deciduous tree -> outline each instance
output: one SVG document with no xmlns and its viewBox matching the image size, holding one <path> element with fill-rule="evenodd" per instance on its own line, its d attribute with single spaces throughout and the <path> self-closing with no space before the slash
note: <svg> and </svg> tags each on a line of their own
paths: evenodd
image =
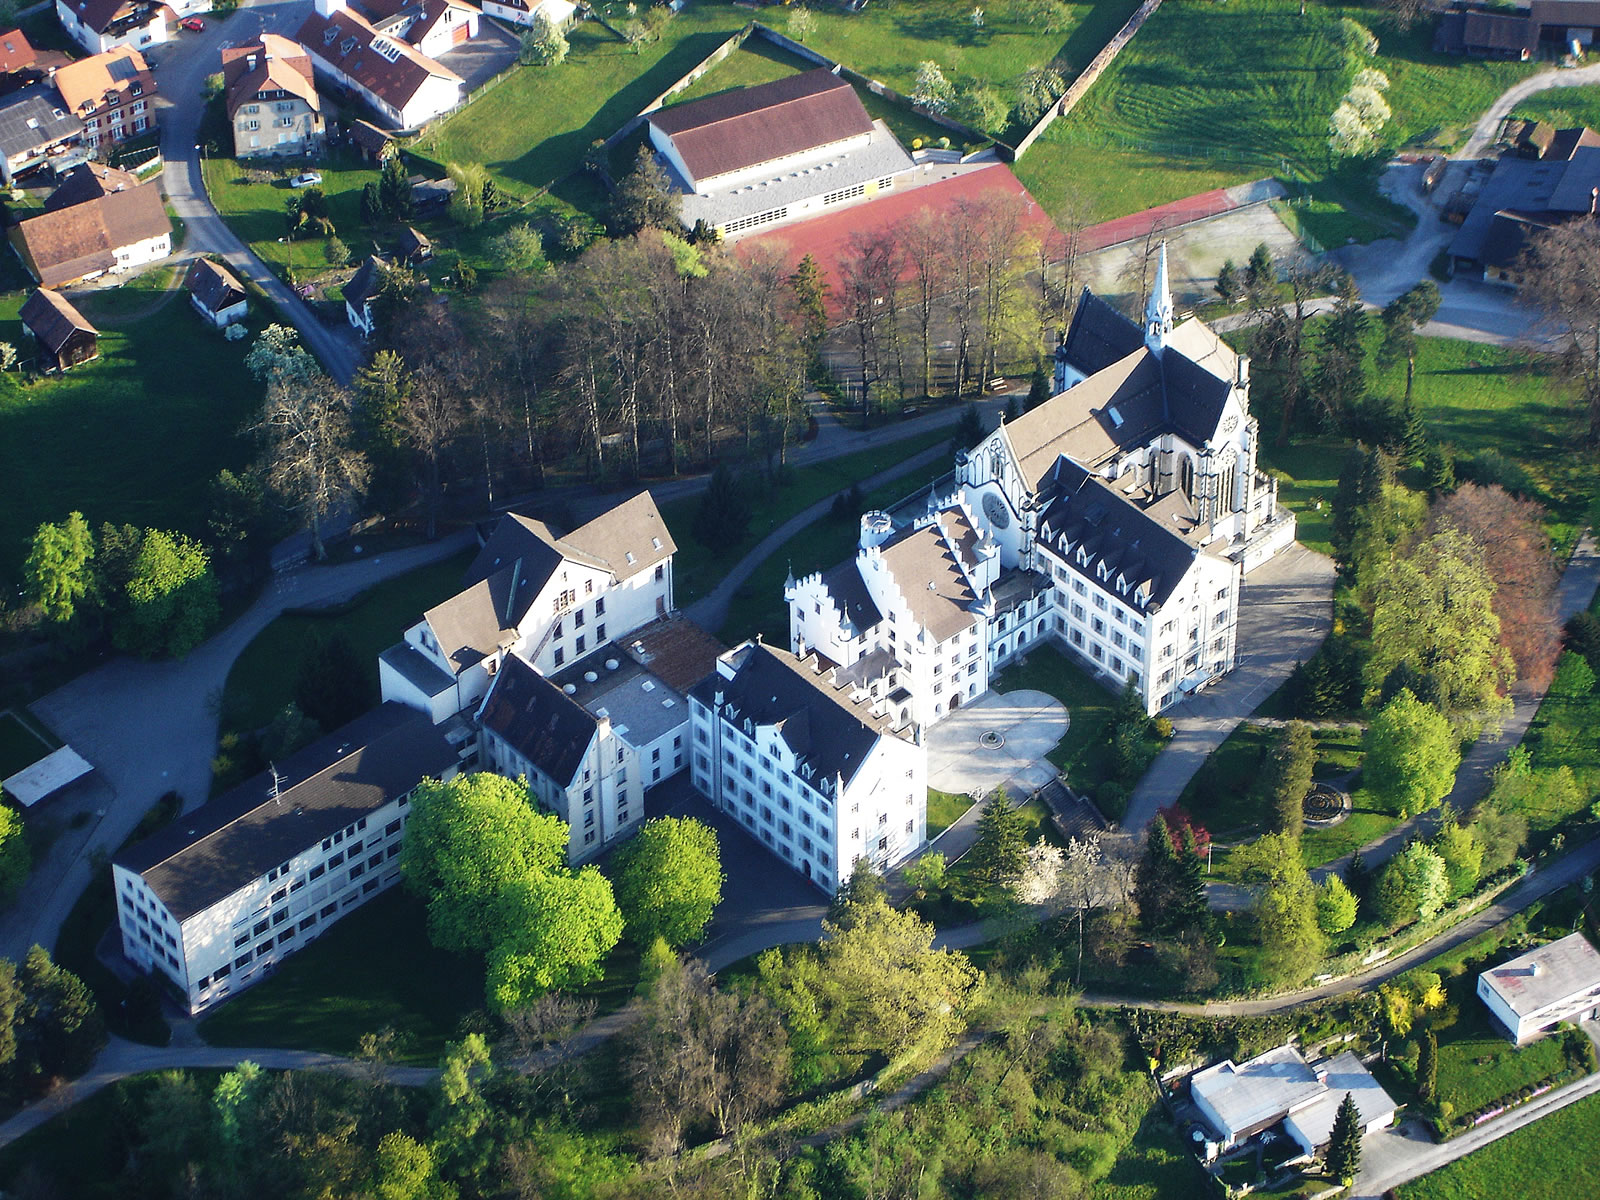
<svg viewBox="0 0 1600 1200">
<path fill-rule="evenodd" d="M 113 640 L 119 649 L 146 657 L 165 654 L 180 658 L 202 642 L 216 622 L 220 613 L 216 583 L 205 548 L 186 536 L 149 529 L 141 539 L 126 586 L 126 611 L 113 627 Z"/>
<path fill-rule="evenodd" d="M 327 557 L 321 536 L 322 522 L 334 511 L 353 502 L 365 489 L 370 473 L 365 454 L 357 447 L 348 395 L 323 374 L 280 373 L 270 381 L 263 413 L 253 429 L 262 439 L 264 477 L 270 489 L 305 522 L 317 560 Z"/>
<path fill-rule="evenodd" d="M 1408 407 L 1412 402 L 1418 330 L 1432 319 L 1438 310 L 1441 298 L 1437 285 L 1430 280 L 1423 280 L 1391 302 L 1382 312 L 1383 339 L 1379 353 L 1379 362 L 1385 366 L 1404 359 L 1407 368 L 1404 401 Z"/>
<path fill-rule="evenodd" d="M 1579 218 L 1531 234 L 1519 268 L 1519 298 L 1541 311 L 1568 336 L 1567 350 L 1562 359 L 1566 376 L 1577 385 L 1587 412 L 1589 441 L 1600 441 L 1600 224 L 1591 218 Z"/>
<path fill-rule="evenodd" d="M 72 619 L 80 602 L 90 595 L 94 582 L 92 562 L 95 554 L 93 534 L 81 512 L 73 511 L 61 524 L 43 523 L 37 528 L 24 569 L 30 597 L 39 604 L 47 619 L 57 623 L 67 622 Z"/>
<path fill-rule="evenodd" d="M 1274 829 L 1298 838 L 1304 826 L 1304 800 L 1310 788 L 1316 759 L 1316 746 L 1311 727 L 1304 722 L 1291 720 L 1283 729 L 1267 755 L 1260 778 L 1260 788 L 1269 805 Z"/>
<path fill-rule="evenodd" d="M 1260 970 L 1266 982 L 1278 986 L 1289 986 L 1303 981 L 1318 966 L 1326 950 L 1326 938 L 1320 926 L 1316 890 L 1305 867 L 1297 838 L 1284 833 L 1271 833 L 1233 851 L 1233 861 L 1245 881 L 1258 889 L 1256 915 L 1261 946 Z"/>
<path fill-rule="evenodd" d="M 573 873 L 564 868 L 534 872 L 499 889 L 491 925 L 498 932 L 489 948 L 486 990 L 491 1008 L 497 1012 L 523 1008 L 548 991 L 575 987 L 602 977 L 604 960 L 620 939 L 624 925 L 609 882 L 592 864 Z"/>
<path fill-rule="evenodd" d="M 712 827 L 692 818 L 663 817 L 648 821 L 618 853 L 613 871 L 616 882 L 616 897 L 632 942 L 643 947 L 659 936 L 675 949 L 699 941 L 722 895 L 723 875 L 717 836 Z"/>
<path fill-rule="evenodd" d="M 1375 914 L 1379 921 L 1391 928 L 1416 920 L 1429 920 L 1443 907 L 1448 895 L 1448 881 L 1444 862 L 1438 853 L 1423 843 L 1417 842 L 1410 845 L 1394 856 L 1380 874 L 1374 887 L 1373 898 Z"/>
<path fill-rule="evenodd" d="M 1408 689 L 1402 689 L 1373 719 L 1364 738 L 1363 783 L 1389 811 L 1412 817 L 1439 803 L 1451 789 L 1460 759 L 1458 736 L 1442 713 L 1417 699 Z"/>
<path fill-rule="evenodd" d="M 1330 874 L 1317 888 L 1316 903 L 1317 922 L 1323 933 L 1331 937 L 1348 929 L 1353 925 L 1358 911 L 1358 900 L 1339 876 Z"/>
</svg>

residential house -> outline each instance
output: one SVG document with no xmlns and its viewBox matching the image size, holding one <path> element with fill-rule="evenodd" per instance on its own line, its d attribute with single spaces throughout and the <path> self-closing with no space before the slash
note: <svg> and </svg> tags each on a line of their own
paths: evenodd
<svg viewBox="0 0 1600 1200">
<path fill-rule="evenodd" d="M 59 287 L 132 269 L 167 256 L 171 251 L 171 228 L 158 187 L 148 184 L 25 219 L 9 231 L 12 243 L 30 274 L 46 287 Z"/>
<path fill-rule="evenodd" d="M 542 522 L 511 513 L 501 517 L 464 579 L 464 591 L 430 610 L 406 633 L 403 641 L 380 655 L 380 680 L 383 696 L 428 711 L 437 722 L 480 704 L 501 664 L 515 654 L 543 675 L 551 676 L 596 650 L 627 637 L 672 610 L 671 558 L 677 549 L 648 492 L 643 492 L 562 537 Z"/>
<path fill-rule="evenodd" d="M 241 282 L 225 265 L 198 258 L 193 261 L 185 280 L 185 288 L 189 292 L 191 304 L 213 327 L 222 328 L 246 318 L 248 307 L 247 295 Z"/>
<path fill-rule="evenodd" d="M 649 138 L 682 194 L 681 219 L 691 229 L 701 220 L 727 238 L 797 220 L 829 208 L 867 200 L 894 186 L 903 186 L 915 164 L 882 122 L 871 120 L 851 84 L 823 68 L 766 83 L 660 109 L 646 115 Z"/>
<path fill-rule="evenodd" d="M 48 288 L 38 288 L 31 294 L 20 310 L 19 318 L 38 343 L 41 363 L 46 371 L 63 370 L 98 358 L 98 332 L 73 305 L 57 292 Z"/>
<path fill-rule="evenodd" d="M 132 173 L 91 161 L 78 164 L 57 175 L 59 181 L 56 187 L 44 200 L 45 211 L 54 211 L 94 201 L 112 193 L 124 191 L 141 186 L 138 177 Z"/>
<path fill-rule="evenodd" d="M 9 188 L 21 177 L 42 166 L 62 162 L 82 161 L 83 122 L 64 108 L 55 91 L 42 83 L 0 98 L 0 180 Z"/>
<path fill-rule="evenodd" d="M 233 135 L 236 158 L 264 155 L 306 155 L 321 145 L 324 129 L 320 100 L 314 85 L 312 60 L 301 46 L 276 34 L 263 34 L 256 42 L 222 49 L 226 109 Z"/>
<path fill-rule="evenodd" d="M 483 0 L 483 12 L 514 25 L 531 26 L 542 16 L 556 30 L 565 30 L 572 22 L 578 6 L 570 0 Z"/>
<path fill-rule="evenodd" d="M 56 13 L 66 34 L 92 56 L 124 46 L 139 49 L 169 41 L 169 22 L 193 11 L 204 11 L 209 5 L 198 5 L 192 0 L 174 0 L 170 4 L 159 0 L 55 0 Z"/>
<path fill-rule="evenodd" d="M 1363 1134 L 1392 1125 L 1397 1105 L 1355 1055 L 1348 1052 L 1310 1065 L 1294 1046 L 1284 1045 L 1270 1050 L 1238 1066 L 1230 1059 L 1194 1074 L 1189 1081 L 1191 1098 L 1216 1136 L 1215 1151 L 1224 1152 L 1282 1122 L 1285 1131 L 1309 1156 L 1328 1144 L 1337 1110 L 1346 1095 L 1351 1095 L 1360 1113 Z"/>
<path fill-rule="evenodd" d="M 1586 127 L 1556 131 L 1537 159 L 1515 151 L 1501 157 L 1476 196 L 1448 250 L 1454 272 L 1508 288 L 1517 288 L 1520 263 L 1529 238 L 1541 231 L 1572 220 L 1596 220 L 1600 201 L 1600 139 Z"/>
<path fill-rule="evenodd" d="M 14 76 L 28 71 L 36 65 L 39 56 L 24 33 L 20 29 L 14 28 L 0 33 L 0 74 L 7 76 Z"/>
<path fill-rule="evenodd" d="M 1600 1016 L 1600 955 L 1582 933 L 1575 932 L 1481 972 L 1476 991 L 1495 1019 L 1519 1045 L 1535 1039 L 1563 1023 L 1593 1020 Z"/>
<path fill-rule="evenodd" d="M 385 704 L 278 763 L 273 768 L 183 816 L 161 832 L 119 853 L 113 861 L 113 879 L 123 954 L 140 969 L 164 973 L 191 1012 L 200 1012 L 266 977 L 288 955 L 315 940 L 343 916 L 400 880 L 399 858 L 412 793 L 425 778 L 448 779 L 457 774 L 462 752 L 428 718 L 398 704 Z"/>
<path fill-rule="evenodd" d="M 385 263 L 373 255 L 368 255 L 351 278 L 345 285 L 343 291 L 347 321 L 364 337 L 370 337 L 375 330 L 375 318 L 371 304 L 382 288 L 387 268 Z"/>
<path fill-rule="evenodd" d="M 308 15 L 293 39 L 307 49 L 322 72 L 366 101 L 386 125 L 397 130 L 415 129 L 462 103 L 465 84 L 461 77 L 406 41 L 401 35 L 380 32 L 367 18 L 347 7 L 344 0 L 316 0 L 316 10 Z"/>
<path fill-rule="evenodd" d="M 93 151 L 103 151 L 129 138 L 146 133 L 154 124 L 152 107 L 156 90 L 156 82 L 143 56 L 132 48 L 121 47 L 77 61 L 56 71 L 53 81 L 68 110 L 84 122 L 84 143 Z"/>
<path fill-rule="evenodd" d="M 402 232 L 399 240 L 398 253 L 399 259 L 407 264 L 416 265 L 433 258 L 433 250 L 431 242 L 423 233 L 413 227 L 408 226 Z"/>
<path fill-rule="evenodd" d="M 424 55 L 437 59 L 477 36 L 482 13 L 479 8 L 462 0 L 358 0 L 358 5 L 380 34 L 401 39 Z"/>
<path fill-rule="evenodd" d="M 715 673 L 690 690 L 693 781 L 697 789 L 797 872 L 830 896 L 846 881 L 857 858 L 869 859 L 879 871 L 896 865 L 924 844 L 926 828 L 926 753 L 916 726 L 898 725 L 858 679 L 811 652 L 802 656 L 757 642 L 746 642 L 718 658 Z"/>
</svg>

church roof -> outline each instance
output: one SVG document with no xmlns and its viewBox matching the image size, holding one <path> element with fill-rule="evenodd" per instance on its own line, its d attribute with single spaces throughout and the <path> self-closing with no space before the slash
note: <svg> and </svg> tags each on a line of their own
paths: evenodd
<svg viewBox="0 0 1600 1200">
<path fill-rule="evenodd" d="M 1056 461 L 1062 455 L 1092 467 L 1123 451 L 1144 446 L 1163 431 L 1167 424 L 1161 360 L 1143 345 L 1142 337 L 1135 350 L 1073 387 L 1003 426 L 1004 435 L 1012 448 L 1028 487 L 1035 492 Z"/>
</svg>

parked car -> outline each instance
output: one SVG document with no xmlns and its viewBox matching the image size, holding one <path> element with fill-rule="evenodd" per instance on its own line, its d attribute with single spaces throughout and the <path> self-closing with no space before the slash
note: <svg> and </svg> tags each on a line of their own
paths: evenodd
<svg viewBox="0 0 1600 1200">
<path fill-rule="evenodd" d="M 323 183 L 323 178 L 320 173 L 313 171 L 308 171 L 295 176 L 291 181 L 291 186 L 297 189 L 309 187 Z"/>
<path fill-rule="evenodd" d="M 199 17 L 188 17 L 179 22 L 180 28 L 195 32 L 203 32 L 205 28 L 205 22 Z"/>
</svg>

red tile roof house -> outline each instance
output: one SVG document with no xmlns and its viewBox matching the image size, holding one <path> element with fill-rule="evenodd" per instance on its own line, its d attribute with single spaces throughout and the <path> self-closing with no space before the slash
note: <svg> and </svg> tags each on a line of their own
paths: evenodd
<svg viewBox="0 0 1600 1200">
<path fill-rule="evenodd" d="M 395 129 L 416 129 L 460 104 L 466 96 L 462 78 L 406 41 L 398 25 L 385 32 L 363 16 L 347 8 L 343 0 L 316 0 L 316 10 L 307 16 L 294 38 L 309 51 L 319 71 L 364 99 L 381 118 L 380 123 Z"/>
<path fill-rule="evenodd" d="M 870 199 L 907 181 L 915 169 L 912 159 L 883 123 L 871 120 L 852 85 L 822 68 L 771 82 L 656 110 L 647 116 L 650 141 L 665 162 L 683 194 L 680 217 L 688 228 L 703 220 L 726 238 L 808 217 L 833 208 Z"/>
<path fill-rule="evenodd" d="M 314 83 L 312 59 L 300 45 L 275 34 L 264 34 L 257 42 L 221 50 L 226 109 L 232 130 L 236 157 L 263 155 L 303 155 L 319 146 L 325 129 L 322 108 Z"/>
<path fill-rule="evenodd" d="M 167 4 L 153 0 L 56 0 L 55 9 L 64 31 L 90 54 L 98 54 L 122 46 L 140 49 L 170 41 L 172 28 L 179 18 L 211 10 L 210 0 L 168 0 Z"/>
<path fill-rule="evenodd" d="M 84 143 L 92 150 L 114 145 L 147 132 L 154 124 L 153 104 L 157 85 L 145 59 L 136 51 L 124 47 L 86 58 L 57 70 L 53 81 L 67 109 L 84 123 Z"/>
<path fill-rule="evenodd" d="M 171 254 L 171 228 L 158 187 L 152 184 L 110 194 L 72 207 L 46 212 L 21 222 L 10 230 L 11 241 L 28 272 L 46 288 L 58 288 L 111 273 L 116 274 L 159 259 Z"/>
</svg>

